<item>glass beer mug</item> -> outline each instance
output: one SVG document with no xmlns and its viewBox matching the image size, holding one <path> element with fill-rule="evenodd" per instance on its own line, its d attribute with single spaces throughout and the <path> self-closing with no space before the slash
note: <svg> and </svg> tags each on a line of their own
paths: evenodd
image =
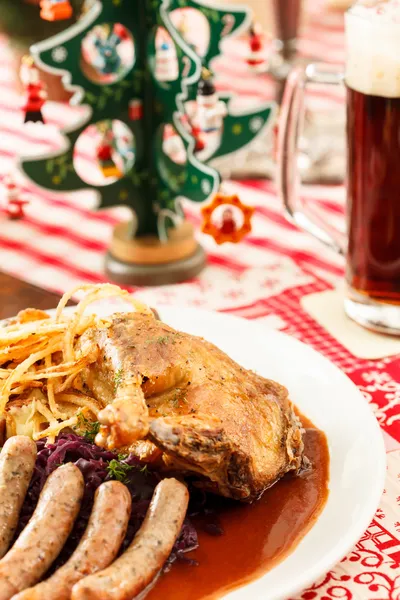
<svg viewBox="0 0 400 600">
<path fill-rule="evenodd" d="M 286 211 L 297 224 L 334 250 L 346 256 L 346 285 L 345 310 L 348 316 L 363 326 L 389 334 L 400 335 L 400 3 L 396 0 L 364 0 L 355 4 L 346 14 L 346 66 L 344 75 L 331 67 L 309 66 L 305 69 L 297 69 L 289 76 L 282 105 L 279 137 L 278 186 Z M 346 238 L 330 228 L 328 223 L 319 223 L 301 203 L 298 194 L 297 147 L 304 110 L 304 95 L 307 83 L 345 84 L 347 91 L 347 234 Z"/>
</svg>

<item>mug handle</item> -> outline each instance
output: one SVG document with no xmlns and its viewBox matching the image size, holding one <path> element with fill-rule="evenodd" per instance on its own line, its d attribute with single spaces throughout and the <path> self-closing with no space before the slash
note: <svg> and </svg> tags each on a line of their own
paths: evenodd
<svg viewBox="0 0 400 600">
<path fill-rule="evenodd" d="M 298 165 L 298 151 L 299 139 L 304 120 L 305 112 L 304 102 L 306 89 L 308 83 L 334 85 L 343 84 L 344 77 L 338 66 L 310 64 L 306 67 L 297 67 L 289 74 L 285 88 L 279 117 L 277 159 L 278 166 L 277 175 L 277 183 L 278 193 L 283 203 L 287 216 L 301 228 L 338 253 L 345 254 L 347 242 L 344 235 L 311 212 L 306 206 L 302 206 L 299 196 L 300 180 Z"/>
</svg>

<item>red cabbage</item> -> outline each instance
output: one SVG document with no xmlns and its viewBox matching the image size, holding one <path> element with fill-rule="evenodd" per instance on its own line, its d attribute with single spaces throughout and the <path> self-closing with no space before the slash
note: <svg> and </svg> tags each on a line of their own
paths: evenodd
<svg viewBox="0 0 400 600">
<path fill-rule="evenodd" d="M 61 566 L 69 558 L 76 547 L 86 527 L 92 507 L 95 492 L 102 482 L 112 479 L 112 474 L 106 469 L 111 460 L 118 460 L 118 456 L 91 443 L 84 438 L 74 434 L 62 434 L 57 437 L 55 443 L 46 445 L 46 440 L 37 441 L 37 459 L 32 479 L 22 508 L 17 535 L 25 526 L 29 520 L 36 506 L 41 491 L 48 476 L 61 464 L 72 462 L 81 470 L 85 481 L 85 491 L 80 511 L 73 530 L 57 560 L 52 567 L 52 571 Z M 119 461 L 130 467 L 126 474 L 125 484 L 128 488 L 132 497 L 132 511 L 126 537 L 121 548 L 121 552 L 128 546 L 142 523 L 155 487 L 160 479 L 156 473 L 143 468 L 138 459 L 132 454 Z M 197 532 L 190 520 L 186 518 L 180 535 L 174 547 L 166 568 L 176 560 L 183 559 L 183 553 L 193 550 L 198 544 Z"/>
</svg>

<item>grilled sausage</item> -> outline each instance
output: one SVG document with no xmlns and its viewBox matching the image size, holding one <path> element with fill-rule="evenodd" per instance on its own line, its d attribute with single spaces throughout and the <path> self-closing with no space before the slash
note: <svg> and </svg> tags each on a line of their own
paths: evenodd
<svg viewBox="0 0 400 600">
<path fill-rule="evenodd" d="M 109 566 L 115 558 L 125 536 L 131 511 L 131 497 L 127 488 L 121 483 L 117 481 L 109 481 L 101 485 L 97 490 L 92 511 L 87 528 L 78 546 L 70 559 L 47 580 L 14 596 L 12 600 L 70 600 L 72 586 L 85 577 Z"/>
<path fill-rule="evenodd" d="M 80 470 L 74 464 L 70 463 L 58 468 L 49 476 L 39 498 L 37 506 L 29 522 L 5 557 L 0 562 L 0 600 L 8 600 L 16 593 L 38 582 L 58 555 L 70 533 L 79 510 L 84 490 L 84 481 Z"/>
<path fill-rule="evenodd" d="M 126 552 L 120 557 L 108 568 L 77 583 L 72 590 L 71 600 L 130 600 L 135 597 L 147 587 L 160 571 L 169 555 L 181 529 L 188 505 L 189 494 L 185 485 L 172 478 L 161 481 L 157 486 L 143 524 Z"/>
<path fill-rule="evenodd" d="M 28 436 L 15 436 L 6 441 L 0 455 L 0 559 L 4 556 L 7 551 L 14 536 L 23 502 L 30 482 L 35 464 L 37 450 L 36 445 Z"/>
</svg>

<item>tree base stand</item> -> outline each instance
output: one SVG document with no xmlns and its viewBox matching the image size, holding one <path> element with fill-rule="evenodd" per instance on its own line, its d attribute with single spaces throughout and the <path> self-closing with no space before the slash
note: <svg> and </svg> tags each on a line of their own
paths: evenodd
<svg viewBox="0 0 400 600">
<path fill-rule="evenodd" d="M 194 277 L 200 273 L 206 264 L 206 256 L 204 250 L 195 240 L 193 226 L 187 222 L 171 231 L 169 240 L 163 244 L 158 238 L 151 236 L 131 239 L 130 235 L 131 223 L 122 223 L 115 228 L 110 249 L 106 255 L 105 262 L 106 275 L 112 280 L 120 284 L 144 286 L 163 285 L 181 282 Z"/>
</svg>

